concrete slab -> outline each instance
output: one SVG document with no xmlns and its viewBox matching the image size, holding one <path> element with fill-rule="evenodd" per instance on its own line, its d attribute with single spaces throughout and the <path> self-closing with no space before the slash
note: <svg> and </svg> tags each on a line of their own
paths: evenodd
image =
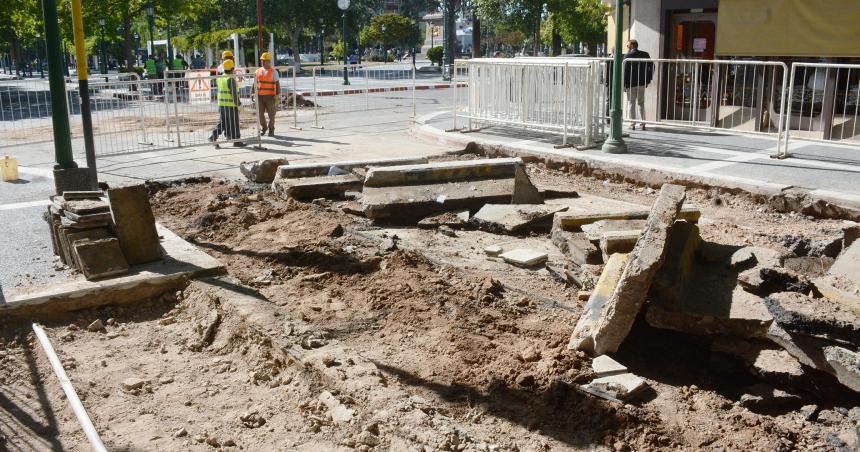
<svg viewBox="0 0 860 452">
<path fill-rule="evenodd" d="M 629 254 L 617 253 L 610 256 L 589 298 L 577 323 L 569 344 L 570 349 L 586 349 L 593 348 L 591 333 L 597 328 L 600 317 L 606 305 L 612 297 L 627 265 L 629 260 Z"/>
<path fill-rule="evenodd" d="M 592 369 L 596 376 L 597 377 L 603 377 L 625 373 L 629 370 L 625 366 L 619 363 L 607 355 L 601 355 L 592 359 Z"/>
<path fill-rule="evenodd" d="M 122 252 L 119 242 L 115 237 L 95 240 L 81 240 L 73 242 L 74 252 L 78 267 L 86 279 L 91 281 L 128 273 L 129 266 Z"/>
<path fill-rule="evenodd" d="M 826 298 L 815 298 L 796 292 L 782 292 L 769 295 L 764 299 L 764 303 L 777 323 L 784 329 L 790 333 L 801 334 L 849 344 L 860 344 L 860 318 L 853 312 Z"/>
<path fill-rule="evenodd" d="M 843 307 L 852 311 L 857 315 L 860 315 L 860 288 L 857 287 L 857 283 L 843 278 L 829 275 L 824 275 L 826 276 L 814 279 L 813 283 L 816 289 L 825 297 L 839 304 Z"/>
<path fill-rule="evenodd" d="M 131 303 L 183 286 L 191 278 L 225 273 L 225 267 L 215 259 L 181 238 L 160 224 L 156 224 L 157 233 L 162 237 L 161 246 L 166 252 L 162 261 L 130 266 L 129 274 L 100 281 L 87 281 L 82 274 L 66 275 L 47 285 L 36 286 L 14 289 L 6 292 L 6 302 L 0 305 L 0 315 L 29 316 L 52 312 L 77 310 L 101 305 Z"/>
<path fill-rule="evenodd" d="M 850 281 L 854 281 L 860 284 L 860 242 L 855 241 L 845 250 L 841 254 L 832 265 L 828 274 L 834 276 Z"/>
<path fill-rule="evenodd" d="M 571 212 L 564 212 L 557 214 L 554 218 L 554 227 L 558 226 L 560 229 L 571 231 L 577 231 L 584 225 L 593 223 L 603 220 L 633 220 L 646 219 L 651 211 L 644 209 L 632 209 L 616 210 L 604 207 L 598 207 L 598 210 L 585 213 Z M 701 216 L 701 211 L 693 206 L 684 206 L 679 213 L 677 218 L 697 223 Z"/>
<path fill-rule="evenodd" d="M 602 220 L 589 224 L 582 225 L 581 229 L 586 235 L 588 239 L 594 242 L 599 242 L 604 232 L 623 231 L 642 231 L 646 225 L 646 221 L 644 219 L 640 220 Z"/>
<path fill-rule="evenodd" d="M 553 215 L 558 212 L 567 211 L 567 206 L 554 206 L 535 204 L 486 204 L 469 220 L 480 229 L 490 232 L 499 233 L 515 234 L 534 231 L 546 231 L 551 228 Z"/>
<path fill-rule="evenodd" d="M 754 340 L 721 335 L 715 337 L 711 345 L 712 351 L 728 354 L 741 359 L 748 367 L 751 373 L 776 384 L 798 385 L 808 382 L 808 376 L 798 360 L 785 350 L 766 340 Z"/>
<path fill-rule="evenodd" d="M 452 228 L 457 228 L 457 229 L 465 227 L 469 224 L 470 216 L 469 210 L 463 210 L 455 212 L 446 212 L 442 214 L 427 217 L 419 221 L 417 225 L 419 228 L 430 229 L 446 226 Z"/>
<path fill-rule="evenodd" d="M 616 351 L 628 334 L 645 300 L 653 277 L 662 263 L 668 236 L 685 198 L 685 188 L 677 185 L 665 184 L 648 216 L 648 224 L 642 236 L 637 243 L 611 296 L 599 312 L 584 312 L 582 318 L 591 319 L 597 318 L 596 322 L 587 321 L 582 327 L 577 324 L 568 347 L 586 351 L 593 354 L 604 354 Z"/>
<path fill-rule="evenodd" d="M 604 262 L 600 249 L 589 240 L 584 233 L 565 231 L 558 228 L 553 228 L 551 234 L 551 240 L 569 259 L 578 265 L 598 265 Z"/>
<path fill-rule="evenodd" d="M 331 161 L 286 165 L 278 166 L 275 177 L 280 178 L 300 178 L 307 177 L 324 176 L 328 175 L 331 167 L 336 167 L 343 170 L 350 171 L 357 168 L 410 165 L 427 163 L 427 158 L 421 157 L 408 157 L 404 158 L 392 158 L 337 161 Z"/>
<path fill-rule="evenodd" d="M 547 261 L 548 255 L 544 252 L 528 249 L 518 248 L 503 253 L 498 256 L 506 262 L 522 267 L 531 267 L 542 264 Z"/>
<path fill-rule="evenodd" d="M 364 182 L 366 187 L 382 187 L 429 184 L 447 182 L 465 181 L 479 179 L 491 179 L 510 178 L 514 177 L 516 170 L 524 165 L 520 158 L 499 158 L 441 162 L 426 164 L 369 168 Z"/>
<path fill-rule="evenodd" d="M 107 195 L 111 206 L 112 228 L 116 234 L 126 259 L 130 265 L 140 264 L 160 260 L 162 256 L 162 251 L 159 246 L 159 238 L 156 229 L 154 216 L 150 205 L 148 191 L 143 184 L 108 189 Z"/>
<path fill-rule="evenodd" d="M 600 241 L 600 247 L 605 262 L 611 254 L 618 253 L 628 253 L 632 251 L 641 235 L 641 231 L 636 230 L 630 231 L 607 231 L 602 234 Z"/>
<path fill-rule="evenodd" d="M 623 373 L 621 374 L 613 375 L 597 378 L 590 383 L 582 386 L 582 389 L 597 396 L 624 401 L 629 401 L 648 387 L 647 381 L 631 373 Z"/>
<path fill-rule="evenodd" d="M 860 355 L 843 347 L 836 345 L 832 342 L 808 336 L 789 333 L 774 322 L 769 330 L 768 337 L 805 365 L 815 368 L 835 376 L 840 383 L 856 392 L 860 392 Z"/>
<path fill-rule="evenodd" d="M 492 257 L 496 257 L 498 256 L 504 251 L 502 247 L 498 245 L 491 245 L 484 248 L 484 253 Z"/>
<path fill-rule="evenodd" d="M 267 159 L 252 161 L 248 161 L 240 163 L 240 171 L 249 181 L 257 183 L 270 183 L 274 180 L 276 172 L 279 166 L 289 164 L 286 158 L 276 158 L 274 159 Z"/>
<path fill-rule="evenodd" d="M 289 179 L 276 178 L 272 183 L 272 187 L 274 192 L 284 198 L 292 198 L 300 200 L 309 200 L 319 198 L 338 197 L 342 197 L 346 191 L 362 191 L 363 185 L 361 178 L 351 174 L 345 175 L 313 177 Z"/>
</svg>

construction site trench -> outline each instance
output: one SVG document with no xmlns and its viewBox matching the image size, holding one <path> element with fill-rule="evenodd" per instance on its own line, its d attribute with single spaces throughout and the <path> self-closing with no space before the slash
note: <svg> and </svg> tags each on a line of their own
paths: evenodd
<svg viewBox="0 0 860 452">
<path fill-rule="evenodd" d="M 819 219 L 716 188 L 649 187 L 532 163 L 518 164 L 543 200 L 513 204 L 517 209 L 464 206 L 437 213 L 432 203 L 456 202 L 456 193 L 422 204 L 408 193 L 394 200 L 389 194 L 423 181 L 399 181 L 396 169 L 341 166 L 341 172 L 292 179 L 279 172 L 274 183 L 199 179 L 146 183 L 156 221 L 225 265 L 227 274 L 193 279 L 154 297 L 68 312 L 44 312 L 39 315 L 80 398 L 109 450 L 488 451 L 609 450 L 856 450 L 860 445 L 860 399 L 854 376 L 860 375 L 854 356 L 860 341 L 858 313 L 841 305 L 828 312 L 817 306 L 831 299 L 827 287 L 854 301 L 858 282 L 834 276 L 832 266 L 858 268 L 858 224 L 840 219 Z M 34 317 L 0 316 L 0 450 L 90 450 L 31 328 Z M 619 322 L 620 307 L 608 313 L 600 308 L 629 296 L 640 299 L 617 346 L 605 322 Z M 491 200 L 498 181 L 466 182 L 467 190 Z M 627 212 L 583 225 L 579 210 Z M 431 159 L 430 165 L 473 161 L 484 156 L 462 153 Z M 791 348 L 806 339 L 825 354 L 825 363 Z M 325 196 L 303 196 L 312 177 L 326 178 Z M 504 206 L 533 195 L 517 184 L 509 198 L 485 203 Z M 827 353 L 844 351 L 847 370 L 835 368 Z M 648 281 L 635 292 L 615 286 L 638 277 Z M 647 259 L 649 245 L 658 250 L 650 266 Z M 658 224 L 658 209 L 666 209 L 664 225 Z"/>
</svg>

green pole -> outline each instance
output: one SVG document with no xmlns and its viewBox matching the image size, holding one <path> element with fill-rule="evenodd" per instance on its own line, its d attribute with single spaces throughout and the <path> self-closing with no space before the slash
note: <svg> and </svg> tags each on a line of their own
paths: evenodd
<svg viewBox="0 0 860 452">
<path fill-rule="evenodd" d="M 60 43 L 60 35 L 58 27 L 56 0 L 42 0 L 43 14 L 48 65 L 48 74 L 51 97 L 52 119 L 56 166 L 58 168 L 78 168 L 73 158 L 69 119 L 66 104 L 67 99 L 62 65 L 63 61 Z"/>
<path fill-rule="evenodd" d="M 622 57 L 621 50 L 623 35 L 623 0 L 616 0 L 615 13 L 615 47 L 613 51 L 612 90 L 610 117 L 610 133 L 602 147 L 603 152 L 615 154 L 627 153 L 627 147 L 622 137 Z"/>
</svg>

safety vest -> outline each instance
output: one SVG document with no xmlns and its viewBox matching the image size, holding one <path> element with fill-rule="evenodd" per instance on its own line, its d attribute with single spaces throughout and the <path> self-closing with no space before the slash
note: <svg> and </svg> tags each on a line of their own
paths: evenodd
<svg viewBox="0 0 860 452">
<path fill-rule="evenodd" d="M 229 82 L 232 77 L 217 77 L 218 99 L 218 107 L 238 107 L 234 101 L 233 93 L 230 89 Z"/>
<path fill-rule="evenodd" d="M 274 80 L 274 73 L 275 69 L 273 68 L 267 71 L 265 68 L 261 67 L 256 70 L 256 79 L 258 88 L 257 94 L 260 96 L 271 96 L 276 95 L 277 84 Z"/>
<path fill-rule="evenodd" d="M 156 75 L 156 63 L 154 59 L 150 58 L 145 61 L 145 69 L 147 76 L 152 77 Z"/>
<path fill-rule="evenodd" d="M 184 70 L 184 65 L 182 60 L 178 58 L 174 58 L 173 61 L 173 70 Z"/>
</svg>

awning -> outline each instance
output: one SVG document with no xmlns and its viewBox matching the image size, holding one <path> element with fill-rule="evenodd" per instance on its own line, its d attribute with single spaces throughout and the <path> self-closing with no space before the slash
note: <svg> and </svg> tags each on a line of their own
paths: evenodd
<svg viewBox="0 0 860 452">
<path fill-rule="evenodd" d="M 809 57 L 860 57 L 860 0 L 720 0 L 718 8 L 716 54 L 724 56 L 786 56 Z"/>
</svg>

